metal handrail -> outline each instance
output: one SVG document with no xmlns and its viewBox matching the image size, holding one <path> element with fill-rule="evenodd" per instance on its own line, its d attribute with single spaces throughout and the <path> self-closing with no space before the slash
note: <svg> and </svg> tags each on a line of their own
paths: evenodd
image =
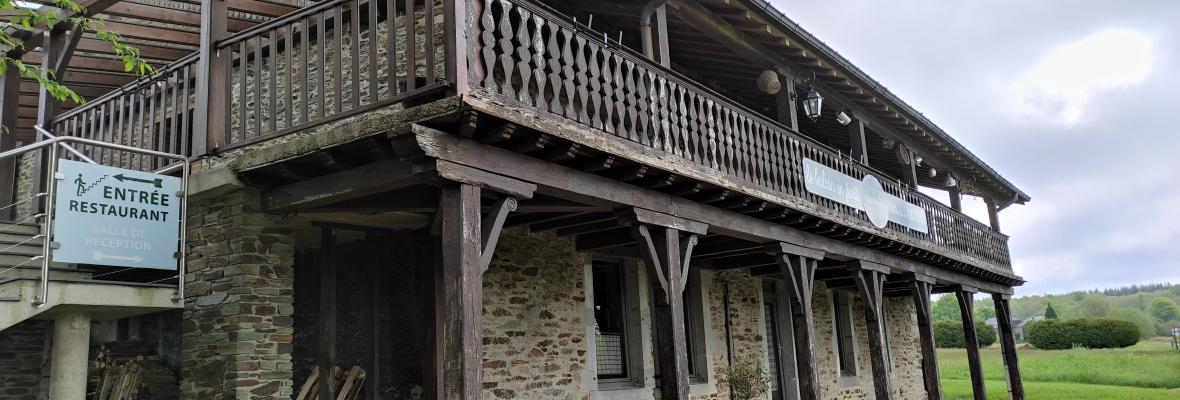
<svg viewBox="0 0 1180 400">
<path fill-rule="evenodd" d="M 55 199 L 58 178 L 56 168 L 59 148 L 64 148 L 84 160 L 92 164 L 99 164 L 75 149 L 70 143 L 82 144 L 179 161 L 164 168 L 174 172 L 178 163 L 182 171 L 181 180 L 181 198 L 179 219 L 180 225 L 178 234 L 179 246 L 177 270 L 179 278 L 176 293 L 172 300 L 179 303 L 184 296 L 184 280 L 186 257 L 187 205 L 188 179 L 190 167 L 186 156 L 81 138 L 66 136 L 56 136 L 39 125 L 34 125 L 37 130 L 51 139 L 36 142 L 32 144 L 0 153 L 1 160 L 48 148 L 50 155 L 46 175 L 49 181 L 45 196 L 46 206 L 41 225 L 43 238 L 42 255 L 33 258 L 40 258 L 42 263 L 40 293 L 32 302 L 37 308 L 47 303 L 48 297 L 49 268 L 51 263 L 52 231 L 54 224 L 54 210 L 51 202 Z"/>
</svg>

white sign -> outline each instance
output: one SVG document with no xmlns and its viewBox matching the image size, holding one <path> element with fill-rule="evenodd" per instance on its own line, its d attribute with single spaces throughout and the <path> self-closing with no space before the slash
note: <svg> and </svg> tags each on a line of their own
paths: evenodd
<svg viewBox="0 0 1180 400">
<path fill-rule="evenodd" d="M 181 178 L 68 160 L 60 160 L 58 170 L 61 177 L 56 195 L 53 239 L 57 244 L 52 253 L 52 261 L 59 262 L 176 270 L 181 212 Z"/>
<path fill-rule="evenodd" d="M 876 177 L 870 174 L 859 180 L 810 159 L 804 159 L 804 182 L 807 191 L 862 211 L 866 213 L 870 222 L 878 228 L 885 228 L 890 221 L 923 233 L 928 233 L 928 225 L 925 211 L 920 207 L 885 192 Z"/>
</svg>

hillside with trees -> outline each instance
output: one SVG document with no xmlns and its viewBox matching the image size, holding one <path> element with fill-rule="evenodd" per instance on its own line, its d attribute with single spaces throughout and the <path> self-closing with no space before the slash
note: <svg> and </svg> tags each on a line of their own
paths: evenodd
<svg viewBox="0 0 1180 400">
<path fill-rule="evenodd" d="M 1180 285 L 1167 283 L 1149 284 L 1075 292 L 1064 294 L 1025 296 L 1011 299 L 1012 317 L 1018 319 L 1045 316 L 1047 309 L 1051 307 L 1060 319 L 1089 317 L 1094 318 L 1111 318 L 1130 322 L 1138 326 L 1143 338 L 1169 335 L 1171 327 L 1180 327 Z M 932 320 L 961 320 L 955 296 L 943 295 L 932 303 Z M 976 299 L 974 308 L 976 320 L 982 321 L 995 316 L 994 304 L 990 298 L 986 299 Z"/>
</svg>

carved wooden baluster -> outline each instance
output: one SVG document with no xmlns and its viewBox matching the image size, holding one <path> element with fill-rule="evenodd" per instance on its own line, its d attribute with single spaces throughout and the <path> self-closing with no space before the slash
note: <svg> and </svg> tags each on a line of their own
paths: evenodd
<svg viewBox="0 0 1180 400">
<path fill-rule="evenodd" d="M 613 52 L 611 56 L 613 69 L 613 74 L 614 80 L 613 85 L 615 92 L 613 97 L 614 99 L 615 110 L 614 114 L 616 122 L 616 126 L 615 130 L 616 134 L 626 138 L 630 138 L 633 136 L 625 129 L 625 120 L 627 116 L 626 110 L 628 106 L 624 86 L 625 76 L 622 74 L 627 73 L 629 76 L 629 71 L 624 72 L 623 63 L 623 58 L 617 52 Z"/>
<path fill-rule="evenodd" d="M 717 121 L 717 115 L 714 100 L 710 98 L 705 98 L 704 104 L 705 120 L 705 130 L 707 137 L 707 143 L 706 156 L 709 161 L 708 164 L 714 169 L 719 169 L 718 148 L 718 138 L 716 125 Z"/>
<path fill-rule="evenodd" d="M 577 121 L 589 125 L 588 105 L 588 88 L 587 53 L 588 49 L 586 45 L 587 40 L 579 34 L 575 38 L 577 57 L 576 62 L 577 76 L 577 101 L 576 105 L 578 109 Z"/>
<path fill-rule="evenodd" d="M 637 134 L 640 143 L 650 146 L 653 142 L 649 120 L 652 113 L 650 106 L 654 100 L 651 95 L 647 82 L 649 81 L 649 73 L 641 65 L 636 65 L 635 72 L 635 82 L 637 86 L 633 93 L 637 94 L 635 97 L 635 103 L 638 109 L 637 112 L 639 123 L 633 127 Z"/>
<path fill-rule="evenodd" d="M 518 46 L 516 50 L 516 69 L 518 72 L 520 85 L 517 95 L 518 100 L 527 105 L 533 105 L 533 100 L 530 91 L 530 85 L 533 73 L 530 63 L 533 58 L 531 51 L 531 47 L 532 43 L 530 34 L 529 23 L 531 19 L 531 12 L 527 9 L 523 7 L 517 7 L 516 9 L 520 19 L 516 34 Z"/>
<path fill-rule="evenodd" d="M 494 47 L 496 42 L 494 33 L 497 29 L 493 13 L 493 3 L 500 3 L 500 0 L 484 0 L 480 20 L 481 25 L 480 42 L 480 52 L 484 75 L 483 86 L 490 90 L 497 90 L 499 86 L 495 79 L 495 66 L 496 52 Z M 393 24 L 396 17 L 391 15 L 389 19 L 390 45 L 395 46 L 397 41 L 393 36 L 394 29 Z M 396 83 L 391 81 L 390 93 L 396 92 Z M 396 47 L 392 47 L 392 51 L 388 56 L 395 60 Z M 390 76 L 397 76 L 391 69 Z M 390 62 L 391 66 L 396 62 Z M 393 15 L 393 11 L 388 11 Z"/>
<path fill-rule="evenodd" d="M 679 125 L 677 101 L 678 93 L 677 88 L 674 82 L 661 76 L 661 99 L 663 115 L 663 129 L 665 141 L 664 151 L 674 154 L 679 154 L 681 145 L 679 135 L 681 130 Z"/>
<path fill-rule="evenodd" d="M 577 119 L 574 103 L 576 95 L 575 88 L 575 68 L 573 52 L 574 37 L 575 33 L 571 28 L 565 27 L 561 28 L 562 38 L 562 80 L 566 103 L 564 110 L 565 117 L 571 119 Z"/>
<path fill-rule="evenodd" d="M 500 66 L 503 70 L 503 80 L 500 84 L 500 93 L 516 99 L 513 86 L 514 82 L 514 59 L 513 32 L 510 15 L 514 6 L 509 2 L 500 2 L 503 8 L 500 16 L 500 20 L 498 26 L 499 38 L 499 60 Z M 410 79 L 415 79 L 412 75 Z"/>
<path fill-rule="evenodd" d="M 636 81 L 639 73 L 631 59 L 623 58 L 626 101 L 626 126 L 627 132 L 632 141 L 640 142 L 639 128 L 637 122 L 639 115 L 637 100 L 637 95 L 638 91 Z"/>
<path fill-rule="evenodd" d="M 678 146 L 680 155 L 687 158 L 690 157 L 691 143 L 689 140 L 690 129 L 688 124 L 686 103 L 685 100 L 686 93 L 685 89 L 682 85 L 676 84 L 676 96 L 672 99 L 676 101 L 676 110 L 677 114 L 676 119 L 678 121 L 675 133 L 679 136 L 679 140 Z"/>
<path fill-rule="evenodd" d="M 560 59 L 562 49 L 559 40 L 559 36 L 561 28 L 556 24 L 546 20 L 546 26 L 549 33 L 546 42 L 547 47 L 546 54 L 548 66 L 548 82 L 550 89 L 550 97 L 548 106 L 548 110 L 553 113 L 559 115 L 563 114 L 563 108 L 561 103 L 562 93 L 561 64 Z"/>
<path fill-rule="evenodd" d="M 541 109 L 545 109 L 548 105 L 546 87 L 547 75 L 545 69 L 546 66 L 544 30 L 545 20 L 538 15 L 534 15 L 532 19 L 534 28 L 532 36 L 533 55 L 532 66 L 533 79 L 536 83 L 536 92 L 535 105 Z"/>
<path fill-rule="evenodd" d="M 588 73 L 587 79 L 589 84 L 587 92 L 587 109 L 588 123 L 595 128 L 602 129 L 603 125 L 600 112 L 601 102 L 601 84 L 599 56 L 599 51 L 600 47 L 594 40 L 588 40 L 587 47 L 589 51 L 584 65 Z"/>
<path fill-rule="evenodd" d="M 704 159 L 701 150 L 701 144 L 704 143 L 703 138 L 705 133 L 704 124 L 702 119 L 701 106 L 701 100 L 703 97 L 694 92 L 689 92 L 689 103 L 690 117 L 692 129 L 691 134 L 691 141 L 692 145 L 691 149 L 688 153 L 690 159 L 696 161 L 699 165 Z"/>
<path fill-rule="evenodd" d="M 604 47 L 600 58 L 601 62 L 600 67 L 602 71 L 602 106 L 600 112 L 603 128 L 607 133 L 615 134 L 615 124 L 613 119 L 615 110 L 614 89 L 613 84 L 615 80 L 612 69 L 612 62 L 613 52 Z"/>
<path fill-rule="evenodd" d="M 669 111 L 669 92 L 666 78 L 662 76 L 653 74 L 654 81 L 653 85 L 655 93 L 655 98 L 657 102 L 656 109 L 658 112 L 658 121 L 655 125 L 657 138 L 656 148 L 667 152 L 671 151 Z"/>
</svg>

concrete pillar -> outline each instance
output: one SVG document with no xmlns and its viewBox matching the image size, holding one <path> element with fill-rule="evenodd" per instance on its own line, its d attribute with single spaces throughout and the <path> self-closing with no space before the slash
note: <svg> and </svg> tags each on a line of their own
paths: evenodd
<svg viewBox="0 0 1180 400">
<path fill-rule="evenodd" d="M 84 398 L 86 393 L 88 358 L 91 318 L 86 312 L 78 311 L 70 311 L 59 314 L 55 320 L 52 350 L 51 371 L 49 395 L 49 400 L 71 400 Z"/>
</svg>

